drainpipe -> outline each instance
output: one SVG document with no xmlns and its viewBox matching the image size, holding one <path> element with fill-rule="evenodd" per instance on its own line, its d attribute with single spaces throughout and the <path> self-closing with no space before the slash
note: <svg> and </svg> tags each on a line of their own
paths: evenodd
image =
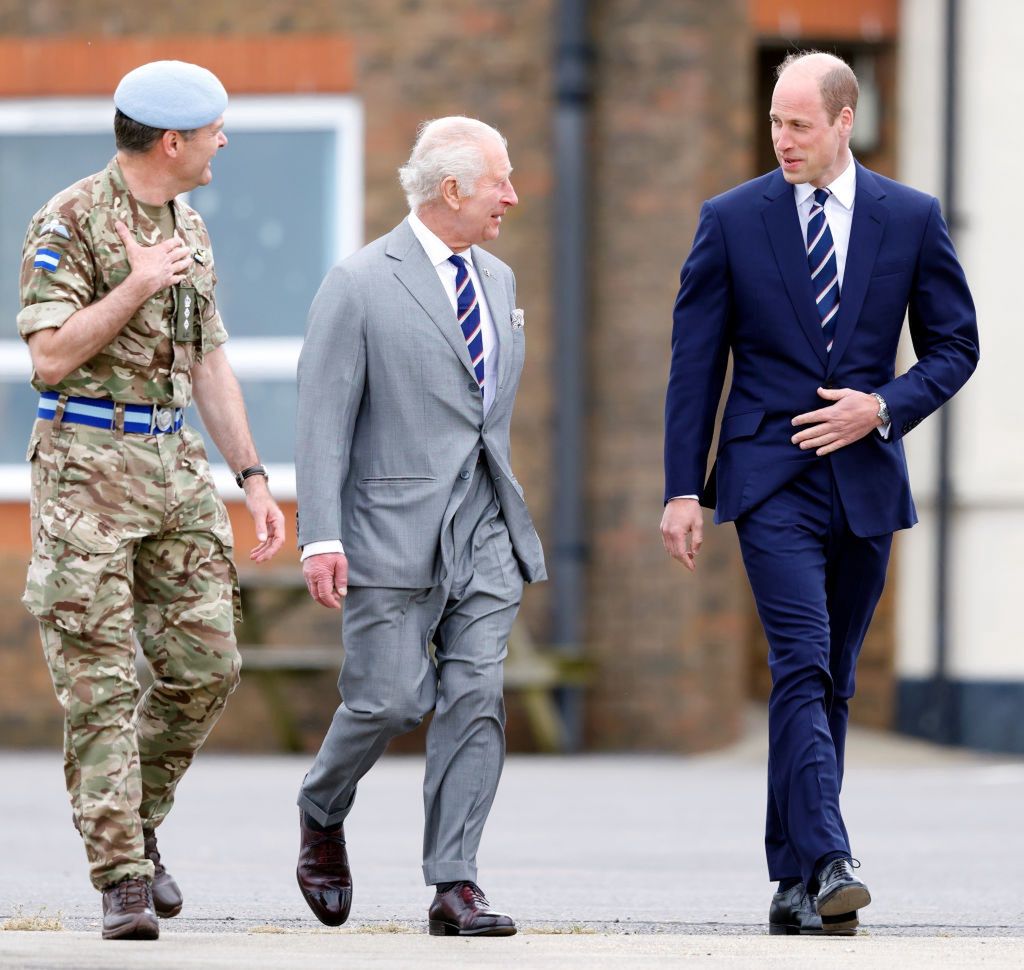
<svg viewBox="0 0 1024 970">
<path fill-rule="evenodd" d="M 552 300 L 554 331 L 555 432 L 553 466 L 555 470 L 552 529 L 552 640 L 555 648 L 576 656 L 582 651 L 584 571 L 586 552 L 584 525 L 585 473 L 585 326 L 587 319 L 587 289 L 586 266 L 587 126 L 591 96 L 591 47 L 588 29 L 586 0 L 560 0 L 556 9 L 554 144 L 555 165 Z M 564 726 L 563 749 L 570 751 L 580 750 L 583 730 L 583 699 L 577 689 L 562 689 L 558 698 Z"/>
<path fill-rule="evenodd" d="M 952 402 L 947 402 L 939 411 L 936 493 L 936 554 L 935 599 L 936 623 L 935 662 L 929 709 L 926 713 L 925 731 L 932 739 L 941 743 L 952 744 L 961 742 L 958 703 L 949 676 L 949 648 L 951 565 L 951 530 L 953 513 L 952 452 Z M 959 58 L 959 0 L 947 0 L 945 12 L 945 55 L 943 207 L 951 235 L 955 238 L 958 225 L 956 185 L 957 135 L 957 101 Z"/>
</svg>

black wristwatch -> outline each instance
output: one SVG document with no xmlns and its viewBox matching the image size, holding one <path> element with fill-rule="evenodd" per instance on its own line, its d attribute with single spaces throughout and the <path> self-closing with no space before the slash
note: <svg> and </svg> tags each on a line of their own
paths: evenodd
<svg viewBox="0 0 1024 970">
<path fill-rule="evenodd" d="M 257 464 L 241 470 L 235 474 L 235 481 L 240 488 L 244 488 L 244 481 L 250 477 L 260 475 L 264 477 L 269 481 L 269 476 L 265 467 L 261 464 Z"/>
<path fill-rule="evenodd" d="M 880 394 L 872 392 L 871 396 L 875 398 L 879 404 L 879 408 L 876 416 L 881 420 L 883 426 L 891 423 L 891 419 L 888 407 L 886 401 Z"/>
</svg>

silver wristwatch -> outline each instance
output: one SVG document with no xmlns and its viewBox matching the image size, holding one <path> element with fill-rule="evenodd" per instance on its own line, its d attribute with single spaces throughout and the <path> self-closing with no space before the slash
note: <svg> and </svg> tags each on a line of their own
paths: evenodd
<svg viewBox="0 0 1024 970">
<path fill-rule="evenodd" d="M 871 395 L 877 400 L 879 407 L 877 414 L 883 426 L 891 423 L 891 418 L 887 404 L 885 400 L 880 394 L 872 392 Z"/>
</svg>

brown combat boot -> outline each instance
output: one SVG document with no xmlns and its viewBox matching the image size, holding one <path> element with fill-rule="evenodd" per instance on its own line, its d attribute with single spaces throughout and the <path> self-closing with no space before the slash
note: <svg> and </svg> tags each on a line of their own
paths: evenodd
<svg viewBox="0 0 1024 970">
<path fill-rule="evenodd" d="M 177 883 L 161 862 L 155 831 L 151 829 L 143 829 L 145 857 L 154 863 L 154 876 L 152 886 L 152 894 L 155 912 L 160 918 L 173 918 L 179 914 L 183 905 L 183 898 Z"/>
<path fill-rule="evenodd" d="M 109 939 L 154 940 L 159 937 L 159 923 L 153 908 L 151 883 L 144 878 L 127 878 L 105 889 L 102 896 L 103 918 L 102 938 Z"/>
</svg>

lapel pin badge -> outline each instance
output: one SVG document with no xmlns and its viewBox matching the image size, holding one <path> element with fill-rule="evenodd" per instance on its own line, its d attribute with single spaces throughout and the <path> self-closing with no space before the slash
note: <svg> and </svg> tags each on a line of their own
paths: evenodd
<svg viewBox="0 0 1024 970">
<path fill-rule="evenodd" d="M 525 323 L 525 314 L 523 309 L 517 308 L 513 310 L 511 317 L 511 325 L 514 330 L 518 330 L 523 328 Z"/>
</svg>

